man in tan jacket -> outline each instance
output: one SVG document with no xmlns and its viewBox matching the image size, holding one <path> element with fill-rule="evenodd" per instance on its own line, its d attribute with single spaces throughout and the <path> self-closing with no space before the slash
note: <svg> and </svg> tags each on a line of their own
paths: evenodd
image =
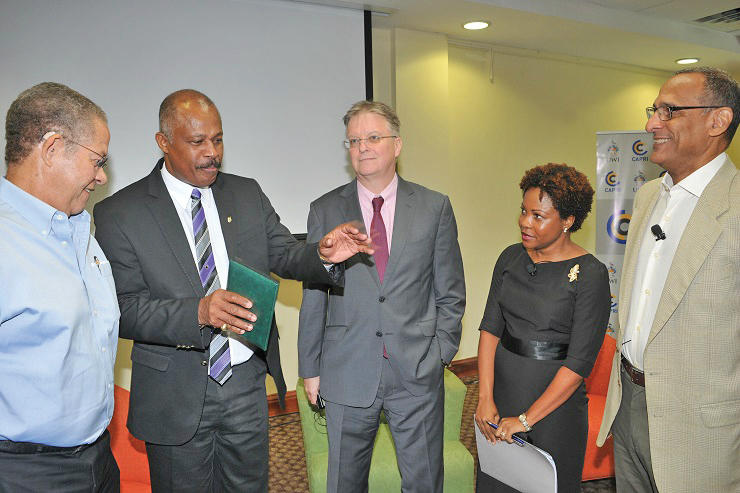
<svg viewBox="0 0 740 493">
<path fill-rule="evenodd" d="M 722 70 L 698 68 L 679 72 L 663 85 L 653 106 L 648 108 L 647 131 L 654 133 L 654 148 L 650 159 L 668 171 L 663 177 L 645 184 L 635 197 L 620 289 L 620 326 L 604 416 L 597 443 L 602 446 L 610 431 L 614 434 L 617 488 L 619 492 L 681 492 L 740 491 L 740 175 L 724 151 L 729 146 L 740 121 L 740 99 L 737 82 Z"/>
</svg>

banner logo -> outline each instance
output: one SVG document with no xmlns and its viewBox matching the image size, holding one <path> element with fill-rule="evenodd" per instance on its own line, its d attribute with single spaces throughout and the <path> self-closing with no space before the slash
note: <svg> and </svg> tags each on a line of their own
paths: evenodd
<svg viewBox="0 0 740 493">
<path fill-rule="evenodd" d="M 609 156 L 609 162 L 619 162 L 619 148 L 614 140 L 612 140 L 610 145 L 607 149 Z"/>
<path fill-rule="evenodd" d="M 609 262 L 608 267 L 608 272 L 609 280 L 610 284 L 616 284 L 617 280 L 617 274 L 616 267 L 613 262 Z"/>
<path fill-rule="evenodd" d="M 647 153 L 647 149 L 645 149 L 645 143 L 640 139 L 639 139 L 634 142 L 633 141 L 632 147 L 633 153 L 638 156 L 642 156 L 646 154 Z"/>
<path fill-rule="evenodd" d="M 605 181 L 606 185 L 610 187 L 614 187 L 619 184 L 618 175 L 613 171 L 609 171 L 606 175 L 605 177 Z"/>
<path fill-rule="evenodd" d="M 626 210 L 622 210 L 617 213 L 611 215 L 607 222 L 607 233 L 617 244 L 625 244 L 628 232 L 629 223 L 631 219 L 631 214 L 626 214 Z"/>
<path fill-rule="evenodd" d="M 618 311 L 618 303 L 616 297 L 612 294 L 610 294 L 611 299 L 610 306 L 612 313 L 615 313 L 615 315 Z"/>
</svg>

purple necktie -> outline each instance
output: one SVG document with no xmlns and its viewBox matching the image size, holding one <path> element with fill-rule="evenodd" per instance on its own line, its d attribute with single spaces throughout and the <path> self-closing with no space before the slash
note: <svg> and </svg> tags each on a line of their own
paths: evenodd
<svg viewBox="0 0 740 493">
<path fill-rule="evenodd" d="M 191 196 L 191 212 L 198 269 L 201 282 L 207 296 L 221 287 L 217 272 L 205 215 L 201 200 L 201 192 L 197 189 L 193 189 Z M 228 337 L 220 332 L 213 332 L 209 348 L 209 376 L 221 385 L 232 375 Z"/>
<path fill-rule="evenodd" d="M 376 197 L 372 199 L 373 213 L 371 224 L 371 230 L 370 234 L 375 252 L 374 257 L 375 263 L 380 281 L 382 284 L 384 275 L 388 261 L 389 255 L 387 236 L 385 225 L 380 211 L 384 201 L 383 197 Z"/>
<path fill-rule="evenodd" d="M 389 252 L 386 229 L 381 213 L 381 209 L 384 202 L 383 197 L 376 197 L 372 199 L 373 213 L 373 217 L 371 223 L 371 230 L 370 234 L 375 252 L 374 257 L 376 267 L 381 284 L 383 283 L 384 275 L 387 265 L 389 256 Z M 388 354 L 384 343 L 383 345 L 383 354 L 384 358 L 388 359 Z"/>
</svg>

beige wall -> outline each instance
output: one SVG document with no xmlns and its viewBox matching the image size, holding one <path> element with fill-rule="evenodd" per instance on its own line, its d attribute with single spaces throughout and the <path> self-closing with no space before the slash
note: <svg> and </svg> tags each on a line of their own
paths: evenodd
<svg viewBox="0 0 740 493">
<path fill-rule="evenodd" d="M 373 29 L 375 99 L 391 103 L 399 114 L 404 145 L 398 170 L 406 178 L 450 195 L 457 218 L 465 268 L 468 298 L 458 359 L 476 356 L 478 336 L 477 328 L 483 311 L 494 262 L 503 248 L 518 241 L 516 218 L 521 197 L 517 185 L 525 169 L 548 162 L 565 162 L 582 170 L 593 183 L 595 179 L 595 135 L 597 131 L 643 129 L 645 122 L 644 107 L 650 105 L 668 74 L 610 64 L 503 48 L 493 48 L 493 70 L 491 70 L 491 48 L 450 44 L 444 35 L 397 29 Z M 280 326 L 282 363 L 289 391 L 295 388 L 297 376 L 297 333 L 300 285 L 292 281 L 281 281 L 276 317 Z M 130 342 L 121 340 L 115 381 L 127 387 L 130 379 Z M 593 213 L 573 239 L 593 252 L 595 235 Z M 729 151 L 734 162 L 740 164 L 740 145 L 736 141 Z M 276 391 L 268 378 L 268 394 Z"/>
</svg>

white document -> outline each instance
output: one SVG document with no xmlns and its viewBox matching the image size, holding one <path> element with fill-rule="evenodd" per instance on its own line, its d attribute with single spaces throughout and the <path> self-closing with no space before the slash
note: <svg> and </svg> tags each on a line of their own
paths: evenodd
<svg viewBox="0 0 740 493">
<path fill-rule="evenodd" d="M 494 444 L 488 442 L 479 429 L 473 417 L 476 437 L 476 442 L 481 471 L 524 493 L 557 493 L 557 474 L 555 464 L 551 456 L 545 451 L 535 446 L 525 442 L 523 446 L 516 443 L 510 444 L 504 441 L 498 441 Z"/>
</svg>

